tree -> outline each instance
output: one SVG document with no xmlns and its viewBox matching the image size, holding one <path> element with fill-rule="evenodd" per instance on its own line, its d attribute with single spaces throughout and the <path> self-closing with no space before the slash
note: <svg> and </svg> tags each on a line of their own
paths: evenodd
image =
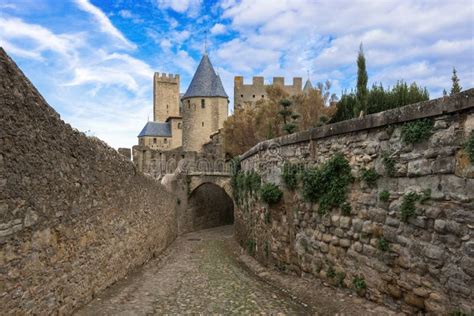
<svg viewBox="0 0 474 316">
<path fill-rule="evenodd" d="M 223 136 L 223 144 L 225 153 L 233 157 L 239 155 L 248 150 L 260 141 L 262 140 L 258 138 L 255 126 L 255 109 L 250 107 L 245 107 L 242 109 L 236 109 L 233 115 L 227 118 L 224 124 L 222 132 Z"/>
<path fill-rule="evenodd" d="M 461 92 L 462 88 L 459 84 L 459 79 L 457 76 L 457 72 L 454 66 L 453 69 L 453 74 L 451 78 L 452 82 L 452 86 L 451 90 L 450 95 Z"/>
<path fill-rule="evenodd" d="M 327 122 L 328 119 L 331 118 L 336 110 L 336 106 L 327 106 L 324 99 L 324 95 L 330 96 L 326 93 L 323 95 L 319 89 L 313 89 L 308 92 L 308 94 L 304 95 L 303 94 L 292 97 L 293 102 L 296 112 L 301 115 L 298 120 L 298 124 L 299 130 L 305 130 L 319 126 Z"/>
<path fill-rule="evenodd" d="M 368 91 L 367 87 L 368 77 L 366 69 L 366 62 L 363 50 L 362 42 L 360 45 L 357 61 L 357 65 L 358 69 L 357 74 L 357 83 L 356 98 L 357 100 L 354 114 L 357 118 L 362 111 L 364 115 L 367 114 L 368 95 Z"/>
<path fill-rule="evenodd" d="M 282 128 L 287 134 L 291 134 L 295 132 L 297 128 L 296 120 L 299 118 L 299 114 L 296 113 L 291 109 L 292 103 L 290 100 L 286 99 L 280 99 L 279 103 L 283 108 L 279 113 L 281 116 L 283 120 L 283 124 Z"/>
</svg>

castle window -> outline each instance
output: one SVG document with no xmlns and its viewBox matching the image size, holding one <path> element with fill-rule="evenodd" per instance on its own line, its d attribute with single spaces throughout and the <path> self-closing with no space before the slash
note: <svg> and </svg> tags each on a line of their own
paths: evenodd
<svg viewBox="0 0 474 316">
<path fill-rule="evenodd" d="M 178 129 L 181 129 L 181 123 L 178 123 L 178 127 L 177 125 Z"/>
<path fill-rule="evenodd" d="M 253 95 L 253 98 L 255 98 L 255 95 Z"/>
<path fill-rule="evenodd" d="M 245 95 L 241 94 L 241 98 L 245 97 L 243 96 Z"/>
<path fill-rule="evenodd" d="M 157 143 L 157 139 L 155 138 L 153 138 L 153 144 L 156 144 Z"/>
<path fill-rule="evenodd" d="M 164 138 L 164 142 L 166 145 L 167 142 L 167 138 Z"/>
<path fill-rule="evenodd" d="M 190 100 L 188 100 L 188 109 L 192 108 L 191 107 Z"/>
<path fill-rule="evenodd" d="M 205 99 L 201 99 L 201 108 L 205 108 Z"/>
<path fill-rule="evenodd" d="M 204 122 L 202 122 L 202 127 L 204 127 Z"/>
<path fill-rule="evenodd" d="M 263 98 L 264 98 L 264 95 L 260 96 Z"/>
</svg>

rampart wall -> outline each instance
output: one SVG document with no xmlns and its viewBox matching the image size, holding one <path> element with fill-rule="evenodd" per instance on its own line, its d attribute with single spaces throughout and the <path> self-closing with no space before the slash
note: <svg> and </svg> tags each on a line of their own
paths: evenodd
<svg viewBox="0 0 474 316">
<path fill-rule="evenodd" d="M 235 228 L 237 241 L 261 262 L 308 277 L 321 278 L 334 285 L 351 288 L 369 299 L 412 314 L 421 311 L 439 315 L 461 310 L 468 314 L 474 312 L 474 167 L 463 147 L 474 127 L 474 88 L 453 96 L 420 103 L 263 142 L 241 156 L 242 172 L 256 171 L 264 182 L 277 184 L 284 194 L 282 201 L 272 206 L 265 204 L 257 194 L 249 195 L 235 208 Z M 282 177 L 285 162 L 300 166 L 306 175 L 314 168 L 320 168 L 339 152 L 349 163 L 353 181 L 346 187 L 347 197 L 341 194 L 334 198 L 346 199 L 345 207 L 336 207 L 325 210 L 319 204 L 330 182 L 334 190 L 339 190 L 341 183 L 332 183 L 333 176 L 318 184 L 322 187 L 312 187 L 298 176 L 294 191 L 284 184 Z M 432 121 L 429 139 L 410 145 L 402 139 L 402 130 L 407 123 L 422 118 Z M 364 170 L 371 170 L 376 182 L 369 184 Z M 304 192 L 305 188 L 310 190 L 317 199 L 312 202 Z M 340 171 L 324 169 L 332 175 Z"/>
<path fill-rule="evenodd" d="M 98 139 L 86 136 L 64 123 L 2 49 L 0 49 L 0 304 L 2 312 L 14 314 L 69 314 L 76 308 L 88 302 L 99 292 L 165 249 L 175 239 L 177 232 L 176 199 L 154 180 L 139 173 L 133 163 Z"/>
</svg>

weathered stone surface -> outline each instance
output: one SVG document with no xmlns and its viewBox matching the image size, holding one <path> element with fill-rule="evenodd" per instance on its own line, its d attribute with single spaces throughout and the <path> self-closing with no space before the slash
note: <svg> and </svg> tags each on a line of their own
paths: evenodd
<svg viewBox="0 0 474 316">
<path fill-rule="evenodd" d="M 155 181 L 138 173 L 134 165 L 100 140 L 83 134 L 63 122 L 0 47 L 0 272 L 0 299 L 1 313 L 22 314 L 71 314 L 74 309 L 90 300 L 95 294 L 113 283 L 163 250 L 176 237 L 177 227 L 175 212 L 176 199 Z"/>
<path fill-rule="evenodd" d="M 300 137 L 284 137 L 262 143 L 241 156 L 245 164 L 244 171 L 249 166 L 256 166 L 264 181 L 272 181 L 264 176 L 277 165 L 281 168 L 286 161 L 318 166 L 339 151 L 348 159 L 355 180 L 349 189 L 347 201 L 352 207 L 351 216 L 345 216 L 336 208 L 324 216 L 317 215 L 318 203 L 310 207 L 300 195 L 284 200 L 285 208 L 292 209 L 298 204 L 299 224 L 306 214 L 316 214 L 313 221 L 308 221 L 305 228 L 307 236 L 318 236 L 325 241 L 319 251 L 306 251 L 305 255 L 322 261 L 325 266 L 330 264 L 347 275 L 363 275 L 368 285 L 368 297 L 374 301 L 390 304 L 409 314 L 428 311 L 443 312 L 452 310 L 458 306 L 473 306 L 470 288 L 474 288 L 471 260 L 474 256 L 474 244 L 471 239 L 474 226 L 474 178 L 466 172 L 467 161 L 463 159 L 461 167 L 458 156 L 467 131 L 465 121 L 474 121 L 474 90 L 470 90 L 460 99 L 445 98 L 437 100 L 435 107 L 442 106 L 445 110 L 434 113 L 420 104 L 410 109 L 411 120 L 429 111 L 436 122 L 433 135 L 427 140 L 415 145 L 406 145 L 401 140 L 401 128 L 399 124 L 389 126 L 379 125 L 381 117 L 388 120 L 389 114 L 324 126 Z M 248 212 L 238 209 L 235 216 L 243 218 L 235 228 L 255 236 L 256 231 L 264 239 L 286 240 L 287 236 L 280 235 L 276 229 L 268 230 L 263 222 L 256 221 Z M 307 146 L 310 138 L 313 156 L 301 157 L 280 155 L 277 162 L 265 160 L 269 145 L 277 143 L 283 146 Z M 427 200 L 415 201 L 415 214 L 403 223 L 401 205 L 408 192 L 417 192 L 420 196 L 428 191 Z M 382 177 L 377 180 L 377 186 L 372 188 L 360 181 L 361 170 L 374 167 Z M 387 175 L 382 156 L 382 152 L 389 152 L 395 163 L 395 174 L 392 178 Z M 277 224 L 288 228 L 291 240 L 300 227 L 281 223 Z M 381 203 L 378 196 L 384 189 L 390 193 L 390 201 Z M 305 266 L 307 259 L 297 259 L 294 264 L 301 267 Z M 323 266 L 314 276 L 326 278 L 326 274 L 318 272 L 329 268 Z M 400 117 L 408 118 L 403 109 L 402 116 L 390 117 L 400 123 Z"/>
</svg>

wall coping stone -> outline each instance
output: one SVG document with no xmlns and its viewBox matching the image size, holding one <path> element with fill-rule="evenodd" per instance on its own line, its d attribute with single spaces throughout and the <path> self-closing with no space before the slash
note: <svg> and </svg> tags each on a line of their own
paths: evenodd
<svg viewBox="0 0 474 316">
<path fill-rule="evenodd" d="M 280 146 L 286 146 L 312 140 L 320 139 L 342 134 L 361 131 L 389 125 L 402 123 L 418 119 L 438 116 L 463 111 L 474 108 L 474 87 L 454 95 L 416 103 L 393 109 L 377 113 L 372 114 L 362 117 L 326 125 L 289 135 L 284 136 L 260 142 L 239 157 L 241 161 L 269 148 Z"/>
</svg>

